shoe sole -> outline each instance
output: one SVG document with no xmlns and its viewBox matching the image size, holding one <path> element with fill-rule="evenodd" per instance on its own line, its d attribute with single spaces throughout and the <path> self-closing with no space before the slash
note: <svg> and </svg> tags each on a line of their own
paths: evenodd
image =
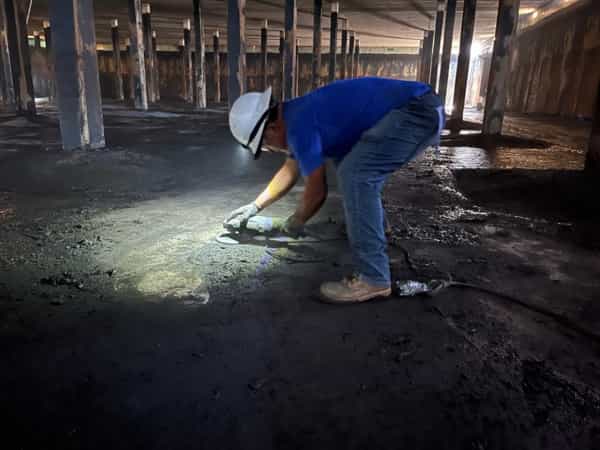
<svg viewBox="0 0 600 450">
<path fill-rule="evenodd" d="M 334 304 L 353 304 L 360 303 L 380 298 L 387 298 L 391 296 L 392 292 L 391 288 L 380 291 L 376 293 L 366 294 L 360 297 L 351 300 L 347 300 L 333 299 L 328 297 L 321 292 L 319 298 L 323 303 Z"/>
</svg>

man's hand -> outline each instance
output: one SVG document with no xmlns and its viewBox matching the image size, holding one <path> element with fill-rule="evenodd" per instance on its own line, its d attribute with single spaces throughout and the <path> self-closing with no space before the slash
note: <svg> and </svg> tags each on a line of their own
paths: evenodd
<svg viewBox="0 0 600 450">
<path fill-rule="evenodd" d="M 285 233 L 293 236 L 297 236 L 303 234 L 304 228 L 304 222 L 299 219 L 294 213 L 287 219 L 283 225 L 282 230 Z"/>
<path fill-rule="evenodd" d="M 225 221 L 224 225 L 229 226 L 235 228 L 239 228 L 245 225 L 250 218 L 254 216 L 259 212 L 259 207 L 253 202 L 249 204 L 241 207 L 231 212 L 227 219 Z"/>
</svg>

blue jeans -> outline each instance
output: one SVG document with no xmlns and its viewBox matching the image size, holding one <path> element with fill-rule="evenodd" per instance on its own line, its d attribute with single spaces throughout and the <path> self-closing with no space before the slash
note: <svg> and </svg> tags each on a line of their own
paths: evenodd
<svg viewBox="0 0 600 450">
<path fill-rule="evenodd" d="M 389 286 L 391 282 L 387 245 L 384 228 L 384 213 L 381 201 L 381 194 L 384 183 L 390 174 L 411 160 L 428 147 L 439 143 L 439 136 L 443 123 L 440 98 L 432 92 L 411 101 L 406 107 L 391 111 L 373 127 L 364 133 L 352 149 L 337 165 L 338 180 L 343 197 L 348 238 L 353 254 L 355 268 L 362 279 L 375 286 Z"/>
</svg>

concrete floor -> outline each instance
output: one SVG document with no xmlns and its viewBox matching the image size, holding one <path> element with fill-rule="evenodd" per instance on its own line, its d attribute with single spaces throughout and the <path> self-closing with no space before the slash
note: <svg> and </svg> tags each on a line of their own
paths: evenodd
<svg viewBox="0 0 600 450">
<path fill-rule="evenodd" d="M 7 117 L 0 126 L 0 387 L 5 448 L 173 448 L 242 448 L 585 449 L 600 448 L 600 344 L 597 340 L 496 295 L 470 289 L 448 289 L 434 297 L 398 298 L 343 308 L 317 303 L 315 294 L 321 281 L 340 277 L 352 269 L 342 228 L 341 200 L 331 172 L 332 192 L 325 208 L 309 228 L 312 238 L 291 244 L 256 239 L 239 246 L 222 246 L 214 240 L 228 211 L 251 200 L 281 162 L 280 156 L 266 155 L 256 163 L 230 139 L 222 106 L 197 115 L 174 106 L 167 111 L 137 113 L 110 104 L 105 110 L 108 151 L 61 153 L 54 115 L 50 110 L 34 124 Z M 572 169 L 580 163 L 586 126 L 513 118 L 510 125 L 529 138 L 547 138 L 548 144 L 534 148 L 483 150 L 473 146 L 445 147 L 396 173 L 386 187 L 385 203 L 393 229 L 391 252 L 394 276 L 401 279 L 454 278 L 518 297 L 529 304 L 559 313 L 594 334 L 600 327 L 600 244 L 597 235 L 600 212 L 592 200 L 598 191 L 598 180 Z M 302 190 L 298 188 L 269 214 L 289 214 Z M 503 152 L 512 154 L 511 164 L 494 163 Z"/>
</svg>

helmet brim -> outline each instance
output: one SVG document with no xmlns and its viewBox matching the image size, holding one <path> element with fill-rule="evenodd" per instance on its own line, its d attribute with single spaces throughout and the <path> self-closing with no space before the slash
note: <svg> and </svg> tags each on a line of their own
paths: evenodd
<svg viewBox="0 0 600 450">
<path fill-rule="evenodd" d="M 259 114 L 259 119 L 255 125 L 254 128 L 253 136 L 249 142 L 243 144 L 246 148 L 250 150 L 255 157 L 256 160 L 260 154 L 265 130 L 269 116 L 269 112 L 272 102 L 272 88 L 270 87 L 263 92 L 258 110 Z"/>
</svg>

